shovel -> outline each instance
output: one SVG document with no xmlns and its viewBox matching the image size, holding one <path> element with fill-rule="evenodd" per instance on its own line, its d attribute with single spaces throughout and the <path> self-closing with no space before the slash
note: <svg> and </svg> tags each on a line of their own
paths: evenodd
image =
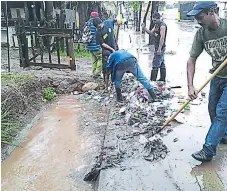
<svg viewBox="0 0 227 191">
<path fill-rule="evenodd" d="M 214 73 L 210 75 L 210 76 L 198 90 L 198 93 L 213 79 L 216 75 L 221 70 L 226 66 L 227 66 L 227 58 L 215 71 Z M 178 111 L 167 120 L 159 131 L 158 133 L 162 131 L 177 115 L 186 107 L 191 100 L 189 99 L 187 99 L 183 105 L 182 105 Z"/>
</svg>

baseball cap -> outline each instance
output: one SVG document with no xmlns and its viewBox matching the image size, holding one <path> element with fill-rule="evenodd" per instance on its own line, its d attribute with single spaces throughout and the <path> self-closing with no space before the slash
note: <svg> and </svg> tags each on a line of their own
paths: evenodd
<svg viewBox="0 0 227 191">
<path fill-rule="evenodd" d="M 193 16 L 195 16 L 201 12 L 206 9 L 209 9 L 217 6 L 217 4 L 213 1 L 199 1 L 196 3 L 195 4 L 192 10 L 189 12 L 187 14 L 188 17 Z"/>
<path fill-rule="evenodd" d="M 90 17 L 92 18 L 99 17 L 99 16 L 98 12 L 91 12 Z"/>
</svg>

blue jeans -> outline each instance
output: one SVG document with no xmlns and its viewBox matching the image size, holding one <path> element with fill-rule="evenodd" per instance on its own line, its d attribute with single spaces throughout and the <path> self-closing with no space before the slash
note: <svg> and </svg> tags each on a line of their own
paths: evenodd
<svg viewBox="0 0 227 191">
<path fill-rule="evenodd" d="M 227 79 L 216 77 L 214 77 L 211 81 L 210 87 L 209 100 L 208 107 L 210 118 L 212 123 L 205 140 L 204 148 L 208 155 L 216 155 L 216 149 L 222 138 L 227 137 Z"/>
<path fill-rule="evenodd" d="M 164 47 L 161 51 L 161 55 L 157 55 L 158 46 L 155 46 L 155 50 L 154 54 L 153 63 L 152 65 L 153 69 L 161 68 L 164 69 L 166 68 L 165 63 L 164 54 L 165 56 L 165 49 Z"/>
<path fill-rule="evenodd" d="M 152 89 L 152 87 L 149 81 L 144 75 L 141 70 L 141 69 L 137 63 L 136 59 L 135 58 L 131 58 L 123 62 L 118 65 L 117 65 L 115 73 L 115 79 L 114 77 L 115 86 L 116 88 L 120 88 L 121 84 L 121 82 L 123 75 L 127 72 L 129 72 L 133 74 L 138 80 L 147 90 Z"/>
</svg>

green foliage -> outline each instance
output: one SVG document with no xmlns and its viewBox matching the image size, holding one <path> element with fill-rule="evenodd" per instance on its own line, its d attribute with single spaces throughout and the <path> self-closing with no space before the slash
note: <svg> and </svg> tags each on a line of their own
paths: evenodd
<svg viewBox="0 0 227 191">
<path fill-rule="evenodd" d="M 90 57 L 90 52 L 87 50 L 86 45 L 80 44 L 75 44 L 74 47 L 74 56 L 79 58 L 84 57 Z M 60 55 L 63 56 L 67 56 L 67 54 L 64 50 L 64 52 L 60 51 Z"/>
<path fill-rule="evenodd" d="M 130 6 L 133 10 L 134 12 L 138 12 L 140 7 L 140 1 L 130 1 Z"/>
<path fill-rule="evenodd" d="M 45 100 L 49 101 L 53 100 L 56 96 L 56 94 L 53 88 L 51 87 L 47 87 L 49 88 L 44 88 L 43 99 L 43 101 L 47 101 Z"/>
</svg>

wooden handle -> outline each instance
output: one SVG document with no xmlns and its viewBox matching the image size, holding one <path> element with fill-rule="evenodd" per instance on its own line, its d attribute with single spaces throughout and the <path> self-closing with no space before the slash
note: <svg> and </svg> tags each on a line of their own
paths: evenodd
<svg viewBox="0 0 227 191">
<path fill-rule="evenodd" d="M 198 94 L 211 80 L 212 79 L 221 71 L 219 70 L 222 70 L 227 64 L 227 58 L 215 71 L 214 73 L 210 75 L 210 76 L 198 90 Z M 178 111 L 167 120 L 162 127 L 160 131 L 166 127 L 180 112 L 184 109 L 191 100 L 186 100 L 185 102 Z"/>
</svg>

